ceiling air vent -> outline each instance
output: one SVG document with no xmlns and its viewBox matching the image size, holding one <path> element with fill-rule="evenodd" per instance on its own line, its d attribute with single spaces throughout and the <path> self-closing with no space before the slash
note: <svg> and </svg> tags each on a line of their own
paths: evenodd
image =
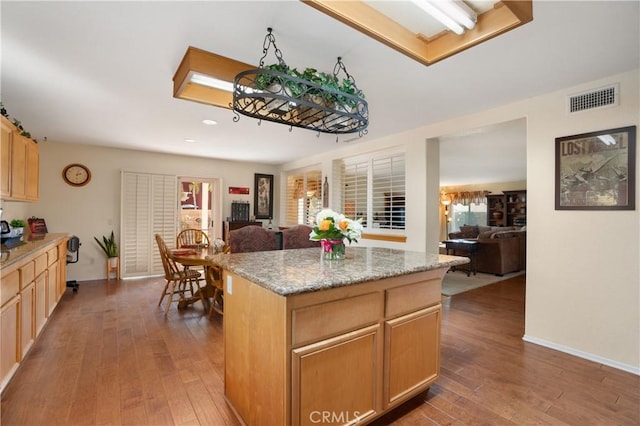
<svg viewBox="0 0 640 426">
<path fill-rule="evenodd" d="M 618 105 L 619 84 L 614 84 L 609 86 L 572 95 L 568 96 L 568 112 L 572 113 L 591 109 L 616 106 Z"/>
</svg>

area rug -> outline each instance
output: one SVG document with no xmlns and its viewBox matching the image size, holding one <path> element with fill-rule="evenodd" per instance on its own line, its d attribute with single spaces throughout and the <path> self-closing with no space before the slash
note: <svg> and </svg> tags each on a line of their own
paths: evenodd
<svg viewBox="0 0 640 426">
<path fill-rule="evenodd" d="M 498 276 L 492 274 L 478 273 L 475 275 L 467 276 L 466 272 L 462 271 L 450 271 L 445 274 L 442 285 L 442 295 L 446 296 L 450 296 L 492 284 L 517 276 L 524 274 L 527 271 L 520 271 Z"/>
</svg>

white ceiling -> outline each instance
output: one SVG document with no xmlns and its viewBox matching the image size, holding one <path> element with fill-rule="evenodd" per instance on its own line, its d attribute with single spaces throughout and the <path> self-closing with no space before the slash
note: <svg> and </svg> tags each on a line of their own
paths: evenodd
<svg viewBox="0 0 640 426">
<path fill-rule="evenodd" d="M 235 160 L 280 163 L 341 147 L 342 143 L 361 144 L 366 149 L 366 141 L 630 70 L 639 67 L 639 1 L 588 1 L 555 2 L 534 0 L 534 21 L 427 68 L 298 1 L 96 2 L 1 2 L 2 37 L 1 98 L 10 115 L 22 121 L 35 138 L 58 142 L 98 145 Z M 348 143 L 353 135 L 341 136 L 338 145 L 335 137 L 267 122 L 258 125 L 258 121 L 242 116 L 236 124 L 232 111 L 172 98 L 172 76 L 189 45 L 257 65 L 267 27 L 272 27 L 285 61 L 292 67 L 311 67 L 330 72 L 338 55 L 366 94 L 370 110 L 369 135 Z M 500 179 L 507 151 L 523 161 L 525 142 L 523 134 L 514 150 L 505 137 L 483 137 L 487 140 L 503 140 L 507 150 L 460 148 L 481 134 L 470 129 L 459 129 L 468 136 L 442 135 L 443 184 L 466 179 L 465 168 L 446 166 L 482 164 Z M 202 119 L 217 120 L 217 126 L 203 126 Z M 276 62 L 272 52 L 265 63 Z"/>
</svg>

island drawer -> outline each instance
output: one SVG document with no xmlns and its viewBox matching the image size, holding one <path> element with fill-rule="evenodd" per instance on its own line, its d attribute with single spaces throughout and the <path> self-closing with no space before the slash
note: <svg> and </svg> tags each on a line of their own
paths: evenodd
<svg viewBox="0 0 640 426">
<path fill-rule="evenodd" d="M 322 303 L 293 310 L 292 315 L 292 346 L 298 346 L 320 340 L 367 325 L 378 322 L 382 310 L 380 293 L 376 292 L 338 300 Z"/>
<path fill-rule="evenodd" d="M 393 288 L 386 290 L 385 313 L 385 318 L 389 318 L 398 316 L 441 303 L 441 286 L 439 278 L 429 280 Z"/>
</svg>

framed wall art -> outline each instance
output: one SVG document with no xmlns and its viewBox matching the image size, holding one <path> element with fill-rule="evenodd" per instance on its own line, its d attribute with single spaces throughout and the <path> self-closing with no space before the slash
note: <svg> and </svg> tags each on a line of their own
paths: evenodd
<svg viewBox="0 0 640 426">
<path fill-rule="evenodd" d="M 556 138 L 555 157 L 555 210 L 635 210 L 636 142 L 636 125 L 570 136 Z"/>
<path fill-rule="evenodd" d="M 254 215 L 256 219 L 269 219 L 273 218 L 273 192 L 274 176 L 266 174 L 254 174 Z"/>
</svg>

